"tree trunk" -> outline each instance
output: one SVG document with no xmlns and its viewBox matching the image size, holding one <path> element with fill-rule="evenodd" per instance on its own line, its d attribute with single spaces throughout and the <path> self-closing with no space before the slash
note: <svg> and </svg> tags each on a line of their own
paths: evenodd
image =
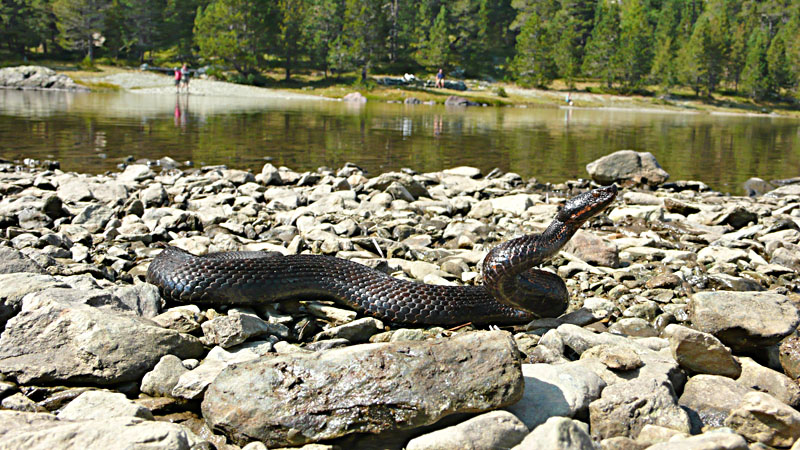
<svg viewBox="0 0 800 450">
<path fill-rule="evenodd" d="M 87 55 L 89 58 L 90 63 L 93 63 L 94 59 L 93 61 L 94 54 L 93 56 L 93 47 L 92 38 L 91 38 L 87 40 L 88 46 L 88 53 Z"/>
<path fill-rule="evenodd" d="M 291 70 L 292 62 L 291 53 L 287 47 L 287 49 L 285 59 L 285 81 L 289 81 L 291 77 Z"/>
</svg>

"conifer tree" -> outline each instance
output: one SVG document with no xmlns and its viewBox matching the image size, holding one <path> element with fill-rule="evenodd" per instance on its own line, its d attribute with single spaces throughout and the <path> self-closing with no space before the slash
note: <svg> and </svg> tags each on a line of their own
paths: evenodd
<svg viewBox="0 0 800 450">
<path fill-rule="evenodd" d="M 723 13 L 718 10 L 709 9 L 698 18 L 691 37 L 684 50 L 683 57 L 683 66 L 685 79 L 694 87 L 697 93 L 704 88 L 707 95 L 711 95 L 723 75 L 724 61 L 726 50 L 725 34 L 727 30 L 727 23 Z"/>
<path fill-rule="evenodd" d="M 540 87 L 545 87 L 551 82 L 555 75 L 554 70 L 554 64 L 551 58 L 552 42 L 546 28 L 536 12 L 531 12 L 527 17 L 517 38 L 516 53 L 511 65 L 513 71 L 517 79 L 525 84 L 530 84 Z"/>
<path fill-rule="evenodd" d="M 297 60 L 301 57 L 305 47 L 305 36 L 303 26 L 303 21 L 306 16 L 307 10 L 306 0 L 278 0 L 277 5 L 279 20 L 276 47 L 277 53 L 282 56 L 284 60 L 285 80 L 290 80 L 293 68 Z"/>
<path fill-rule="evenodd" d="M 341 33 L 343 9 L 340 0 L 319 0 L 312 3 L 308 12 L 307 18 L 304 22 L 304 33 L 307 38 L 307 49 L 312 67 L 323 69 L 327 78 L 329 63 L 328 57 L 329 52 L 336 38 Z"/>
<path fill-rule="evenodd" d="M 620 23 L 620 45 L 615 66 L 619 67 L 626 86 L 630 88 L 636 88 L 644 81 L 644 77 L 650 72 L 652 61 L 652 31 L 643 7 L 640 0 L 631 0 L 625 4 L 622 10 L 622 17 Z"/>
<path fill-rule="evenodd" d="M 421 43 L 418 49 L 416 58 L 418 63 L 430 69 L 435 69 L 449 66 L 450 59 L 450 41 L 447 17 L 448 17 L 446 6 L 442 4 L 430 30 L 428 37 Z"/>
<path fill-rule="evenodd" d="M 769 94 L 768 67 L 767 59 L 768 39 L 767 33 L 760 27 L 756 27 L 752 32 L 748 40 L 746 63 L 742 75 L 742 88 L 751 98 L 758 99 L 763 99 Z"/>
<path fill-rule="evenodd" d="M 602 2 L 598 4 L 598 10 L 596 14 L 597 22 L 587 43 L 582 67 L 584 74 L 602 79 L 606 84 L 611 89 L 619 74 L 614 66 L 619 49 L 620 39 L 620 11 L 619 4 L 615 2 Z"/>
<path fill-rule="evenodd" d="M 657 20 L 653 57 L 653 61 L 650 73 L 650 80 L 659 84 L 666 92 L 679 83 L 678 54 L 680 48 L 679 27 L 681 20 L 681 12 L 682 0 L 666 0 L 662 6 Z"/>
<path fill-rule="evenodd" d="M 62 41 L 67 47 L 86 51 L 86 56 L 90 62 L 94 62 L 94 48 L 102 42 L 103 37 L 105 12 L 109 5 L 109 0 L 55 0 L 53 4 L 53 11 L 57 18 L 57 23 Z"/>
</svg>

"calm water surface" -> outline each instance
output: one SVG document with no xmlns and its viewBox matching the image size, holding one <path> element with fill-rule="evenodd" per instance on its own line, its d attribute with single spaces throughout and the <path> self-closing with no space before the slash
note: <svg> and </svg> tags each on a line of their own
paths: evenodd
<svg viewBox="0 0 800 450">
<path fill-rule="evenodd" d="M 63 170 L 96 173 L 112 170 L 127 156 L 157 159 L 167 155 L 179 161 L 191 160 L 197 164 L 225 164 L 233 168 L 249 168 L 259 172 L 265 161 L 304 172 L 324 165 L 335 168 L 352 161 L 374 174 L 406 167 L 425 172 L 461 165 L 477 166 L 486 171 L 496 167 L 547 182 L 586 177 L 585 164 L 620 148 L 652 152 L 673 180 L 686 179 L 700 180 L 723 192 L 741 193 L 741 183 L 753 175 L 768 179 L 787 178 L 800 175 L 800 121 L 794 119 L 692 114 L 546 108 L 447 108 L 439 106 L 372 103 L 357 105 L 331 101 L 301 101 L 119 93 L 75 94 L 0 90 L 0 157 L 10 159 L 28 158 L 60 160 Z"/>
</svg>

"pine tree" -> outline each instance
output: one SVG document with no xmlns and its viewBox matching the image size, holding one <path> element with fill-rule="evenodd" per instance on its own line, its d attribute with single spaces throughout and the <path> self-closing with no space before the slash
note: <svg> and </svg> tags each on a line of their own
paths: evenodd
<svg viewBox="0 0 800 450">
<path fill-rule="evenodd" d="M 592 32 L 586 47 L 582 68 L 584 74 L 602 79 L 610 89 L 619 75 L 612 63 L 617 59 L 616 55 L 619 50 L 620 38 L 620 11 L 619 4 L 615 2 L 610 3 L 600 2 L 596 16 L 598 21 Z"/>
<path fill-rule="evenodd" d="M 683 52 L 683 65 L 685 78 L 694 88 L 697 93 L 704 87 L 707 95 L 711 95 L 722 77 L 723 73 L 726 50 L 725 34 L 728 27 L 723 13 L 718 10 L 710 9 L 702 14 L 697 20 L 691 37 Z"/>
<path fill-rule="evenodd" d="M 53 10 L 58 20 L 57 24 L 63 43 L 68 47 L 85 51 L 90 62 L 94 62 L 94 48 L 101 43 L 103 39 L 102 35 L 104 22 L 105 12 L 109 4 L 109 0 L 55 0 L 53 4 Z"/>
<path fill-rule="evenodd" d="M 681 45 L 679 35 L 679 27 L 681 20 L 681 12 L 682 0 L 667 0 L 660 11 L 656 27 L 653 61 L 650 73 L 650 80 L 661 85 L 664 90 L 668 91 L 679 83 L 678 54 Z"/>
<path fill-rule="evenodd" d="M 200 55 L 210 60 L 218 59 L 233 66 L 242 76 L 255 75 L 263 61 L 263 56 L 269 47 L 269 43 L 275 30 L 269 27 L 275 23 L 271 0 L 215 0 L 204 9 L 198 12 L 195 23 L 195 40 L 199 48 Z"/>
<path fill-rule="evenodd" d="M 308 52 L 311 64 L 314 67 L 324 69 L 325 76 L 327 77 L 329 64 L 329 52 L 336 38 L 341 33 L 343 9 L 340 0 L 320 0 L 312 3 L 307 18 L 304 24 L 305 29 L 304 33 L 307 37 Z"/>
<path fill-rule="evenodd" d="M 329 51 L 329 61 L 331 65 L 342 71 L 350 70 L 361 67 L 361 80 L 364 81 L 371 66 L 385 55 L 384 43 L 386 39 L 384 23 L 385 17 L 382 13 L 382 4 L 371 0 L 346 0 L 344 12 L 343 28 L 341 34 L 332 45 Z"/>
<path fill-rule="evenodd" d="M 301 57 L 305 47 L 305 35 L 303 32 L 303 21 L 305 17 L 307 5 L 305 0 L 279 0 L 277 3 L 278 14 L 280 18 L 279 21 L 276 45 L 276 51 L 284 58 L 285 80 L 290 80 L 293 67 L 296 61 Z"/>
<path fill-rule="evenodd" d="M 767 34 L 761 27 L 757 27 L 753 31 L 748 39 L 746 63 L 742 75 L 742 88 L 751 98 L 758 99 L 766 98 L 769 93 L 768 68 L 767 58 L 768 38 Z"/>
<path fill-rule="evenodd" d="M 574 81 L 579 72 L 580 64 L 580 55 L 577 43 L 580 37 L 577 27 L 576 21 L 570 16 L 566 10 L 561 10 L 557 14 L 548 31 L 554 36 L 559 36 L 553 48 L 552 58 L 556 65 L 560 77 L 564 79 L 569 89 L 574 89 Z"/>
<path fill-rule="evenodd" d="M 782 89 L 791 89 L 795 81 L 787 51 L 786 38 L 790 36 L 783 31 L 789 29 L 785 26 L 781 31 L 777 33 L 770 43 L 766 56 L 769 86 L 770 91 L 779 94 Z M 793 37 L 797 40 L 797 34 Z"/>
<path fill-rule="evenodd" d="M 536 12 L 531 12 L 527 17 L 517 38 L 516 55 L 512 62 L 512 69 L 517 79 L 523 83 L 543 87 L 547 86 L 554 79 L 554 64 L 551 58 L 552 44 L 546 28 Z"/>
<path fill-rule="evenodd" d="M 652 31 L 643 7 L 640 0 L 632 0 L 627 2 L 622 11 L 622 16 L 620 24 L 620 46 L 614 66 L 618 66 L 627 87 L 636 88 L 644 81 L 644 77 L 650 72 L 652 61 Z"/>
<path fill-rule="evenodd" d="M 427 38 L 420 46 L 418 50 L 416 59 L 418 63 L 430 69 L 449 67 L 450 57 L 450 52 L 449 47 L 450 41 L 447 18 L 447 11 L 446 6 L 442 5 L 434 21 Z"/>
</svg>

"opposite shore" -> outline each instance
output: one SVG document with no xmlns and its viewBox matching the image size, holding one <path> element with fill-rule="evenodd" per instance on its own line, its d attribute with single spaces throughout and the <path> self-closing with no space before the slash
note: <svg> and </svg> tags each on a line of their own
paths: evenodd
<svg viewBox="0 0 800 450">
<path fill-rule="evenodd" d="M 600 94 L 588 92 L 585 85 L 580 85 L 573 91 L 558 88 L 550 90 L 527 88 L 508 83 L 464 80 L 468 90 L 461 91 L 449 89 L 425 88 L 378 84 L 377 81 L 386 78 L 398 80 L 403 77 L 391 76 L 373 76 L 374 82 L 367 87 L 341 83 L 333 83 L 324 87 L 317 87 L 312 83 L 270 87 L 244 85 L 198 77 L 192 78 L 190 88 L 191 95 L 248 97 L 253 98 L 319 99 L 340 99 L 351 93 L 358 92 L 368 101 L 402 102 L 411 97 L 425 103 L 444 103 L 450 96 L 458 96 L 476 104 L 495 106 L 579 108 L 629 110 L 698 114 L 713 114 L 782 117 L 800 118 L 800 112 L 787 105 L 762 105 L 743 101 L 739 98 L 719 96 L 709 99 L 671 95 L 656 96 Z M 80 71 L 58 67 L 56 71 L 71 78 L 78 84 L 87 87 L 93 91 L 122 90 L 145 94 L 164 94 L 176 92 L 172 76 L 130 68 L 100 66 L 96 71 Z M 568 94 L 573 104 L 569 107 L 565 101 Z"/>
</svg>

